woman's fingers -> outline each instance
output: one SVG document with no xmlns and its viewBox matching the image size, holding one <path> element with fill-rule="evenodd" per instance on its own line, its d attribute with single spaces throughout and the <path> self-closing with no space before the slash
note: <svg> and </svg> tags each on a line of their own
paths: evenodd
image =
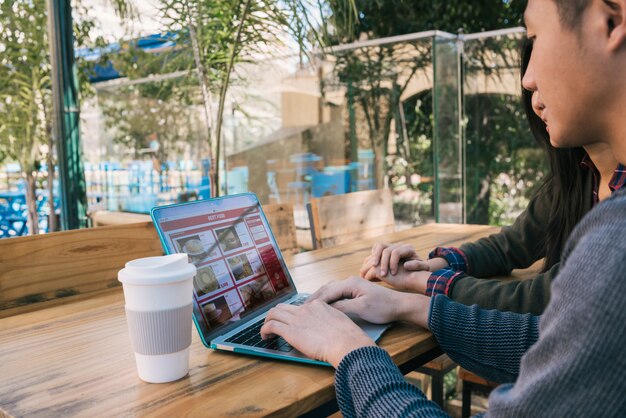
<svg viewBox="0 0 626 418">
<path fill-rule="evenodd" d="M 406 270 L 413 271 L 427 271 L 429 270 L 429 266 L 427 262 L 423 260 L 408 260 L 410 261 L 406 261 L 403 265 Z"/>
<path fill-rule="evenodd" d="M 397 274 L 399 266 L 401 259 L 405 259 L 418 256 L 413 246 L 408 244 L 404 244 L 395 248 L 391 253 L 389 263 L 389 267 L 393 275 Z"/>
<path fill-rule="evenodd" d="M 374 266 L 374 262 L 372 256 L 370 255 L 366 257 L 365 258 L 359 272 L 359 275 L 364 278 L 366 274 L 370 269 L 370 268 Z"/>
<path fill-rule="evenodd" d="M 368 272 L 362 277 L 365 279 L 369 281 L 380 281 L 377 268 L 373 267 L 368 270 Z"/>
<path fill-rule="evenodd" d="M 382 253 L 389 245 L 390 244 L 381 243 L 377 243 L 373 246 L 371 256 L 373 264 L 373 266 L 378 266 L 380 262 Z"/>
</svg>

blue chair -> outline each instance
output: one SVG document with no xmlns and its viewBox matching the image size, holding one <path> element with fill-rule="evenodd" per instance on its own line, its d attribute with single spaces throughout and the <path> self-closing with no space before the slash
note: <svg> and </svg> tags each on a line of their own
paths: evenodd
<svg viewBox="0 0 626 418">
<path fill-rule="evenodd" d="M 237 167 L 228 171 L 226 180 L 228 185 L 227 194 L 232 194 L 243 193 L 248 191 L 248 180 L 249 176 L 248 167 Z"/>
<path fill-rule="evenodd" d="M 349 193 L 351 188 L 351 177 L 349 171 L 339 171 L 334 173 L 316 173 L 312 174 L 312 194 L 315 198 Z"/>
<path fill-rule="evenodd" d="M 0 194 L 0 238 L 19 236 L 26 235 L 28 231 L 27 228 L 27 210 L 25 194 L 21 191 L 16 192 L 4 192 Z"/>
<path fill-rule="evenodd" d="M 294 154 L 290 156 L 289 161 L 294 164 L 296 172 L 296 180 L 305 180 L 306 177 L 318 172 L 317 165 L 322 161 L 322 157 L 312 153 L 301 153 L 299 154 Z"/>
</svg>

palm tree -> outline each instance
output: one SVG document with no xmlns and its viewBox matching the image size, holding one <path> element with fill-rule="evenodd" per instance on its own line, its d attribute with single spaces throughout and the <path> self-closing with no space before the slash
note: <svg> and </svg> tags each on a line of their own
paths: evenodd
<svg viewBox="0 0 626 418">
<path fill-rule="evenodd" d="M 50 213 L 54 216 L 54 201 L 52 186 L 54 177 L 54 162 L 52 157 L 54 145 L 51 132 L 52 120 L 51 104 L 50 59 L 48 38 L 46 4 L 45 0 L 16 0 L 9 2 L 0 2 L 0 153 L 5 156 L 19 163 L 26 186 L 25 191 L 28 210 L 27 222 L 29 234 L 38 234 L 38 221 L 36 187 L 40 167 L 43 161 L 47 159 L 48 165 L 48 182 Z M 86 15 L 75 21 L 74 30 L 79 46 L 89 41 L 89 33 L 94 23 Z M 110 0 L 116 11 L 123 18 L 133 17 L 134 7 L 131 0 Z M 54 217 L 50 216 L 50 230 L 54 230 Z M 89 88 L 87 83 L 80 83 L 83 91 Z"/>
<path fill-rule="evenodd" d="M 211 164 L 212 196 L 219 195 L 219 174 L 215 162 L 222 158 L 221 137 L 226 95 L 230 86 L 233 70 L 237 64 L 254 61 L 254 56 L 267 55 L 272 48 L 281 45 L 284 35 L 288 35 L 297 42 L 301 55 L 315 48 L 319 49 L 324 47 L 323 37 L 317 34 L 326 28 L 326 19 L 320 9 L 321 23 L 310 17 L 312 8 L 323 8 L 322 2 L 316 2 L 305 0 L 287 0 L 280 2 L 268 0 L 161 0 L 161 9 L 166 25 L 172 33 L 176 33 L 178 44 L 191 44 L 193 56 L 189 71 L 196 73 L 201 89 L 201 93 L 208 133 Z M 218 94 L 218 105 L 215 121 L 213 121 L 212 94 Z M 354 9 L 354 0 L 340 0 L 349 5 Z"/>
</svg>

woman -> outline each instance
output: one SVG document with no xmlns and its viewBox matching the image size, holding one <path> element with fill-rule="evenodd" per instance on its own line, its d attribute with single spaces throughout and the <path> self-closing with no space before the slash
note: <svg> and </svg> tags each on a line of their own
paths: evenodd
<svg viewBox="0 0 626 418">
<path fill-rule="evenodd" d="M 466 304 L 478 304 L 481 308 L 541 315 L 550 298 L 550 284 L 559 271 L 561 251 L 574 227 L 598 202 L 610 197 L 611 193 L 621 188 L 626 178 L 624 166 L 618 164 L 608 146 L 602 143 L 575 148 L 554 148 L 560 144 L 551 144 L 542 115 L 543 107 L 538 93 L 522 90 L 523 103 L 533 134 L 549 156 L 550 173 L 526 209 L 510 227 L 504 227 L 501 232 L 471 243 L 464 244 L 459 248 L 437 248 L 430 253 L 429 260 L 420 260 L 413 247 L 408 244 L 375 244 L 371 255 L 365 260 L 360 273 L 363 278 L 382 280 L 401 290 L 413 290 L 427 295 L 444 294 L 456 301 Z M 532 279 L 513 281 L 485 280 L 486 277 L 509 275 L 513 269 L 526 268 L 545 257 L 542 273 Z M 522 76 L 526 72 L 532 48 L 529 44 L 524 47 L 522 55 Z M 404 269 L 398 268 L 402 260 Z"/>
</svg>

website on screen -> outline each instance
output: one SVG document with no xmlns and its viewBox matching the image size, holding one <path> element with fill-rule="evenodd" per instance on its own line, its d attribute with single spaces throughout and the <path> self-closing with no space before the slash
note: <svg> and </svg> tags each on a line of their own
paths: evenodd
<svg viewBox="0 0 626 418">
<path fill-rule="evenodd" d="M 255 206 L 199 215 L 193 215 L 178 219 L 163 219 L 160 225 L 169 247 L 178 252 L 186 253 L 197 268 L 197 273 L 194 279 L 194 298 L 209 330 L 213 330 L 228 323 L 239 319 L 256 308 L 287 293 L 291 288 L 258 208 Z"/>
</svg>

